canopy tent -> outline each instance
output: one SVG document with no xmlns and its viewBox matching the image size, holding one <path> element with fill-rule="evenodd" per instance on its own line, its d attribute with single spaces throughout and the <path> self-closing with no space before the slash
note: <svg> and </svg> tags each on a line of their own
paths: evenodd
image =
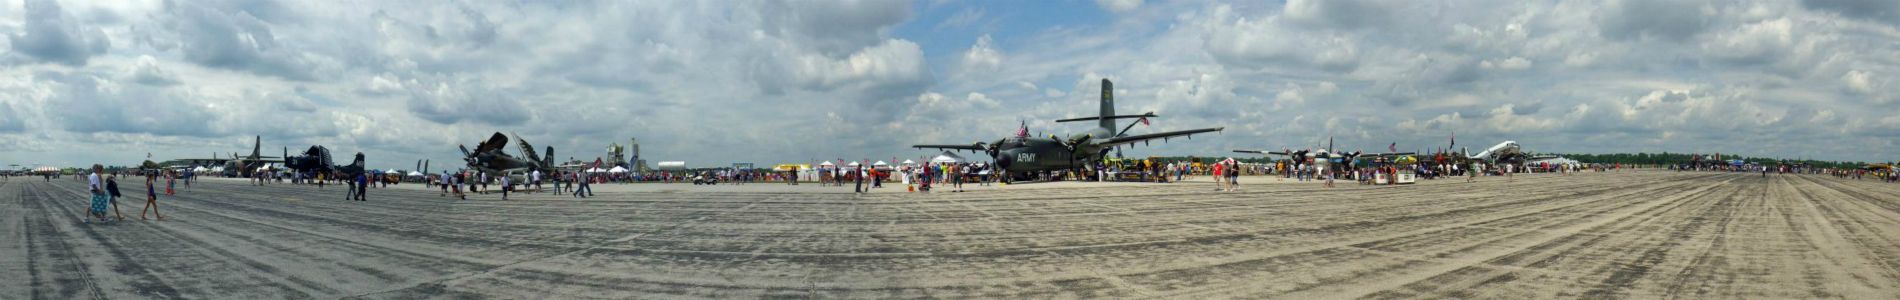
<svg viewBox="0 0 1900 300">
<path fill-rule="evenodd" d="M 851 167 L 856 167 L 861 166 L 861 163 L 859 162 L 855 162 L 855 161 L 847 165 Z"/>
<path fill-rule="evenodd" d="M 595 167 L 597 168 L 590 168 L 583 171 L 583 172 L 592 173 L 596 173 L 605 172 L 605 170 Z"/>
<path fill-rule="evenodd" d="M 424 176 L 424 174 L 420 172 L 414 171 L 412 171 L 408 173 L 407 176 L 413 176 L 417 177 Z"/>
<path fill-rule="evenodd" d="M 820 163 L 819 166 L 830 167 L 835 166 L 837 165 L 830 161 L 824 161 Z"/>
<path fill-rule="evenodd" d="M 687 169 L 686 162 L 682 161 L 663 161 L 659 162 L 655 168 L 656 170 L 671 171 L 682 171 Z"/>
<path fill-rule="evenodd" d="M 608 171 L 608 172 L 613 173 L 625 173 L 629 170 L 625 168 L 620 166 L 615 166 L 615 167 L 609 170 Z"/>
<path fill-rule="evenodd" d="M 916 162 L 912 160 L 908 160 L 908 159 L 904 161 L 903 160 L 902 164 L 908 165 L 912 165 L 917 163 Z"/>
<path fill-rule="evenodd" d="M 948 151 L 944 152 L 931 158 L 929 162 L 938 163 L 956 163 L 963 162 L 964 158 L 953 153 Z"/>
<path fill-rule="evenodd" d="M 874 163 L 873 166 L 888 166 L 889 164 L 887 162 L 883 161 L 878 161 Z"/>
</svg>

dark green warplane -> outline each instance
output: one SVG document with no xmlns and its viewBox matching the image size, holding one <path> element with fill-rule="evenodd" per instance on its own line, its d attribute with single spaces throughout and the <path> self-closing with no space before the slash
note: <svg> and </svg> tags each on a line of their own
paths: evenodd
<svg viewBox="0 0 1900 300">
<path fill-rule="evenodd" d="M 1110 150 L 1138 143 L 1146 143 L 1154 139 L 1166 139 L 1189 136 L 1193 134 L 1223 131 L 1222 127 L 1133 135 L 1126 134 L 1135 124 L 1117 128 L 1117 119 L 1139 119 L 1136 123 L 1147 123 L 1147 119 L 1158 117 L 1152 112 L 1134 115 L 1115 115 L 1111 81 L 1103 78 L 1099 116 L 1057 120 L 1057 122 L 1097 121 L 1098 127 L 1063 138 L 1054 136 L 1044 137 L 1032 137 L 1023 129 L 1014 136 L 1002 138 L 990 143 L 981 142 L 965 145 L 914 145 L 913 148 L 928 149 L 961 150 L 984 152 L 993 158 L 998 169 L 1011 175 L 1019 175 L 1032 172 L 1077 169 L 1101 160 Z"/>
</svg>

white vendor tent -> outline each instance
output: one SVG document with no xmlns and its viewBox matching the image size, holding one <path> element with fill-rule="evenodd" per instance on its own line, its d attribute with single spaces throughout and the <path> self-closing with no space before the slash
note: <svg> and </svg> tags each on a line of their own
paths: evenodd
<svg viewBox="0 0 1900 300">
<path fill-rule="evenodd" d="M 946 151 L 930 159 L 931 162 L 938 163 L 956 163 L 963 162 L 965 159 L 951 152 Z"/>
</svg>

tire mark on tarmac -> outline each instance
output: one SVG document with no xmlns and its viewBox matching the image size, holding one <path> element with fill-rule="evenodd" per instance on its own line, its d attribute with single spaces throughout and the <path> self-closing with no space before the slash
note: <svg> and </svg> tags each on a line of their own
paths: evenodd
<svg viewBox="0 0 1900 300">
<path fill-rule="evenodd" d="M 1410 297 L 1398 295 L 1404 290 L 1425 291 L 1433 290 L 1438 282 L 1451 281 L 1447 278 L 1469 273 L 1486 273 L 1485 264 L 1508 265 L 1518 261 L 1513 257 L 1522 257 L 1567 243 L 1580 235 L 1574 234 L 1550 235 L 1530 243 L 1475 254 L 1478 258 L 1462 259 L 1466 263 L 1407 269 L 1413 271 L 1395 278 L 1366 283 L 1348 285 L 1334 290 L 1341 293 L 1324 295 L 1301 293 L 1286 295 L 1292 298 L 1363 298 Z M 1588 232 L 1621 225 L 1627 220 L 1642 217 L 1646 220 L 1653 219 L 1661 214 L 1648 214 L 1659 209 L 1671 210 L 1681 206 L 1682 202 L 1651 197 L 1648 201 L 1629 203 L 1606 211 L 1625 211 L 1612 218 L 1601 218 L 1581 224 L 1558 223 L 1561 228 L 1541 228 L 1537 231 L 1578 232 Z M 1703 186 L 1672 194 L 1679 195 L 1694 195 L 1709 192 L 1713 187 Z M 1483 282 L 1501 282 L 1516 276 L 1506 273 L 1487 279 Z M 1621 197 L 1608 197 L 1602 200 L 1569 205 L 1547 211 L 1580 206 L 1601 201 L 1614 201 Z M 1644 194 L 1652 190 L 1680 186 L 1671 185 L 1644 189 L 1629 194 Z M 1597 239 L 1607 238 L 1607 235 L 1597 235 Z M 1450 295 L 1456 299 L 1460 295 Z"/>
<path fill-rule="evenodd" d="M 173 230 L 157 224 L 149 226 L 135 226 L 143 231 L 168 237 L 173 241 L 181 241 L 187 243 L 187 249 L 199 252 L 209 257 L 219 257 L 233 259 L 238 263 L 260 273 L 274 275 L 269 277 L 253 277 L 265 279 L 267 284 L 278 289 L 278 292 L 294 292 L 298 295 L 288 295 L 297 298 L 308 298 L 312 296 L 308 290 L 313 290 L 322 293 L 335 293 L 335 289 L 330 289 L 320 284 L 304 278 L 279 273 L 280 269 L 260 261 L 255 258 L 232 252 L 223 248 L 196 238 L 182 235 Z M 302 287 L 302 289 L 296 288 L 277 282 L 272 278 L 279 278 Z M 76 191 L 66 190 L 71 193 Z"/>
<path fill-rule="evenodd" d="M 177 299 L 181 298 L 180 293 L 139 263 L 135 261 L 122 249 L 115 245 L 91 226 L 79 226 L 80 231 L 88 238 L 96 242 L 113 257 L 116 264 L 112 269 L 118 273 L 138 276 L 128 284 L 140 295 L 154 294 L 161 297 Z M 38 211 L 45 211 L 48 206 L 44 202 L 54 198 L 44 190 L 36 190 L 40 196 L 35 204 L 39 207 Z M 83 275 L 87 284 L 91 288 L 91 293 L 100 298 L 104 297 L 96 282 L 87 275 Z M 76 213 L 69 207 L 57 205 L 52 205 L 53 209 L 58 210 L 58 215 L 76 215 L 84 217 L 85 213 Z M 56 244 L 74 257 L 80 257 L 74 251 L 70 245 L 61 240 L 56 240 Z M 42 219 L 42 226 L 53 226 L 50 220 Z M 83 273 L 90 274 L 87 269 L 78 269 Z M 84 263 L 79 263 L 75 267 L 83 267 Z"/>
<path fill-rule="evenodd" d="M 608 245 L 629 242 L 654 233 L 669 231 L 690 227 L 715 217 L 739 211 L 747 210 L 761 202 L 765 198 L 759 198 L 736 210 L 721 211 L 709 216 L 702 216 L 652 231 L 637 233 L 595 245 L 590 247 L 524 259 L 499 265 L 482 271 L 428 281 L 410 287 L 372 292 L 351 296 L 345 298 L 360 298 L 388 294 L 411 294 L 416 293 L 437 294 L 460 282 L 464 282 L 477 278 L 511 271 L 526 264 L 556 257 L 569 256 L 575 254 L 591 251 Z"/>
</svg>

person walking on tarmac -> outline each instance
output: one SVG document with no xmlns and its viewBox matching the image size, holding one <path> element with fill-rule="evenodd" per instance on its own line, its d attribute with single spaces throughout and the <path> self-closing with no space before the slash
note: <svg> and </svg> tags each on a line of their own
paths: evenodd
<svg viewBox="0 0 1900 300">
<path fill-rule="evenodd" d="M 1240 166 L 1237 160 L 1231 160 L 1230 157 L 1228 172 L 1226 180 L 1228 183 L 1228 191 L 1239 191 L 1238 186 L 1238 179 Z"/>
<path fill-rule="evenodd" d="M 166 195 L 169 196 L 175 195 L 176 173 L 169 170 L 164 171 L 166 182 Z"/>
<path fill-rule="evenodd" d="M 591 183 L 591 179 L 587 177 L 585 171 L 574 173 L 572 180 L 580 185 L 572 191 L 573 196 L 577 198 L 585 198 L 592 195 Z"/>
<path fill-rule="evenodd" d="M 1470 163 L 1467 173 L 1468 177 L 1466 182 L 1474 182 L 1478 174 L 1481 170 L 1479 163 L 1475 162 Z"/>
<path fill-rule="evenodd" d="M 354 178 L 345 178 L 344 181 L 349 185 L 349 189 L 350 190 L 346 191 L 345 198 L 347 200 L 353 200 L 353 198 L 356 193 L 356 190 L 360 187 L 358 187 Z"/>
<path fill-rule="evenodd" d="M 859 165 L 853 172 L 856 178 L 854 190 L 857 193 L 864 193 L 865 191 L 864 184 L 865 176 L 862 165 Z"/>
<path fill-rule="evenodd" d="M 163 216 L 159 212 L 158 207 L 156 203 L 157 193 L 155 189 L 156 174 L 152 173 L 148 173 L 145 180 L 148 190 L 148 200 L 146 203 L 144 208 L 142 208 L 140 216 L 141 220 L 145 220 L 145 213 L 148 209 L 156 216 L 157 220 L 162 221 L 164 220 Z"/>
<path fill-rule="evenodd" d="M 116 199 L 120 198 L 122 195 L 116 181 L 116 175 L 109 175 L 106 180 L 106 187 L 109 197 L 109 202 L 111 205 L 115 218 L 120 221 L 124 220 L 123 215 L 118 208 Z"/>
<path fill-rule="evenodd" d="M 370 186 L 369 177 L 366 173 L 358 173 L 355 179 L 357 187 L 353 198 L 358 201 L 366 201 L 366 189 Z"/>
<path fill-rule="evenodd" d="M 94 164 L 92 168 L 93 172 L 86 176 L 91 197 L 91 204 L 88 211 L 89 215 L 81 220 L 90 220 L 95 217 L 102 222 L 107 221 L 105 214 L 105 209 L 109 205 L 110 199 L 101 179 L 103 171 L 102 165 Z"/>
<path fill-rule="evenodd" d="M 502 200 L 508 200 L 509 193 L 513 190 L 511 179 L 509 175 L 504 173 L 499 176 L 500 181 L 502 189 Z"/>
<path fill-rule="evenodd" d="M 1212 167 L 1211 174 L 1217 185 L 1216 191 L 1226 191 L 1226 186 L 1225 177 L 1226 167 L 1226 163 L 1215 162 Z"/>
</svg>

